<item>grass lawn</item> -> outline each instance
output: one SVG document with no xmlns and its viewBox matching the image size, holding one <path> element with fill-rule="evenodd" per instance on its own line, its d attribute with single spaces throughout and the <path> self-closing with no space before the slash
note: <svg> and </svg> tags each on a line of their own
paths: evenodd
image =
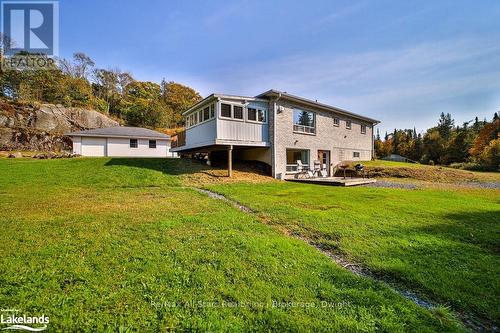
<svg viewBox="0 0 500 333">
<path fill-rule="evenodd" d="M 62 160 L 0 159 L 0 308 L 20 309 L 19 315 L 45 315 L 50 318 L 49 331 L 165 331 L 172 329 L 183 331 L 253 331 L 430 332 L 463 331 L 446 309 L 424 310 L 379 283 L 351 274 L 305 243 L 283 234 L 275 227 L 264 224 L 257 217 L 241 212 L 226 203 L 212 199 L 185 186 L 186 176 L 203 168 L 187 161 L 169 160 L 83 159 Z M 285 217 L 289 227 L 306 228 L 319 235 L 337 235 L 342 249 L 346 246 L 342 240 L 353 240 L 364 230 L 369 235 L 350 245 L 349 250 L 360 257 L 370 251 L 370 240 L 376 239 L 374 224 L 362 226 L 370 215 L 379 214 L 379 251 L 368 262 L 384 266 L 384 255 L 394 268 L 410 280 L 404 254 L 406 247 L 390 233 L 399 231 L 382 218 L 384 212 L 362 209 L 358 216 L 339 207 L 362 207 L 355 201 L 330 199 L 363 193 L 362 200 L 380 202 L 379 196 L 391 197 L 389 192 L 372 189 L 348 190 L 303 187 L 273 182 L 266 185 L 229 185 L 219 188 L 269 214 L 277 224 Z M 482 284 L 493 277 L 495 261 L 491 254 L 496 239 L 486 218 L 491 211 L 483 207 L 489 199 L 470 196 L 479 206 L 472 213 L 478 213 L 485 233 L 477 232 L 478 225 L 469 227 L 475 231 L 473 239 L 452 239 L 456 233 L 443 224 L 435 231 L 448 237 L 427 238 L 429 248 L 437 250 L 434 243 L 441 239 L 444 249 L 461 254 L 465 243 L 470 243 L 470 259 L 479 260 L 469 276 L 479 277 L 478 285 L 469 281 L 470 288 L 483 294 Z M 399 216 L 425 214 L 406 207 Z M 465 264 L 457 260 L 458 271 L 469 271 L 468 257 Z M 494 285 L 483 301 L 488 307 Z M 422 240 L 410 238 L 406 240 L 420 246 Z M 407 225 L 407 234 L 419 225 Z M 348 228 L 347 213 L 355 227 Z M 417 267 L 421 265 L 420 259 L 412 255 Z M 389 247 L 390 238 L 394 243 L 394 255 Z M 463 219 L 460 228 L 469 229 Z M 343 220 L 342 227 L 331 224 Z M 297 202 L 296 193 L 305 195 Z M 319 199 L 309 203 L 307 196 Z M 450 296 L 463 294 L 450 290 Z M 463 201 L 458 195 L 457 208 Z M 422 261 L 432 262 L 425 255 Z M 419 277 L 419 270 L 411 272 Z"/>
<path fill-rule="evenodd" d="M 372 161 L 366 161 L 362 162 L 371 173 L 379 177 L 398 178 L 408 178 L 406 179 L 443 183 L 483 182 L 500 182 L 500 172 L 482 172 L 462 170 L 443 166 L 433 166 L 416 163 L 410 163 L 379 160 Z"/>
<path fill-rule="evenodd" d="M 498 324 L 500 317 L 498 302 L 500 298 L 500 262 L 499 258 L 500 238 L 500 191 L 481 189 L 455 189 L 451 190 L 426 188 L 414 190 L 357 187 L 353 188 L 330 187 L 292 183 L 272 183 L 258 186 L 242 184 L 209 187 L 256 210 L 264 220 L 289 232 L 298 234 L 335 253 L 343 254 L 355 262 L 361 263 L 374 272 L 412 290 L 416 290 L 433 300 Z"/>
</svg>

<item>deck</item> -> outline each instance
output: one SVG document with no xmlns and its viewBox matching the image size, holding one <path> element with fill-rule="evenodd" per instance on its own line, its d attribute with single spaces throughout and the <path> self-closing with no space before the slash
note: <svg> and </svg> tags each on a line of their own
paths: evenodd
<svg viewBox="0 0 500 333">
<path fill-rule="evenodd" d="M 377 182 L 376 179 L 368 178 L 353 178 L 333 177 L 327 177 L 323 178 L 319 177 L 317 178 L 288 178 L 284 180 L 288 181 L 315 184 L 323 185 L 336 186 L 350 186 L 363 185 Z"/>
</svg>

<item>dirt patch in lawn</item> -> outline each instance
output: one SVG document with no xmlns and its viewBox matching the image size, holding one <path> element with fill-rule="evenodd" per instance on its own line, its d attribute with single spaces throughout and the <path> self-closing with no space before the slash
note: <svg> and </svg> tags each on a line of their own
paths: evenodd
<svg viewBox="0 0 500 333">
<path fill-rule="evenodd" d="M 191 173 L 182 176 L 184 185 L 188 186 L 201 187 L 202 185 L 213 184 L 236 183 L 240 182 L 255 183 L 261 183 L 277 181 L 266 174 L 259 165 L 251 163 L 236 163 L 233 168 L 233 173 L 232 177 L 228 177 L 228 173 L 227 169 L 219 168 L 212 168 Z"/>
</svg>

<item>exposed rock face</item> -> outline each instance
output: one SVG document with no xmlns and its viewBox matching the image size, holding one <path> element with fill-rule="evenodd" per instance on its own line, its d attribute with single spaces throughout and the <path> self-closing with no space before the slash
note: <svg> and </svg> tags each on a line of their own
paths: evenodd
<svg viewBox="0 0 500 333">
<path fill-rule="evenodd" d="M 2 101 L 0 101 L 0 150 L 37 150 L 52 151 L 71 150 L 71 139 L 64 136 L 64 133 L 80 130 L 106 127 L 119 126 L 119 123 L 96 111 L 80 108 L 68 108 L 58 105 L 54 105 L 46 104 L 39 107 L 35 107 Z"/>
</svg>

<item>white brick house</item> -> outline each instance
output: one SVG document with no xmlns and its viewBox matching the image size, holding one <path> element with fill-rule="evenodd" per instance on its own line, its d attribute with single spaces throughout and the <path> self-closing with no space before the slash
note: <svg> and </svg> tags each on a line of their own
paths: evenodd
<svg viewBox="0 0 500 333">
<path fill-rule="evenodd" d="M 269 164 L 274 178 L 285 178 L 291 176 L 296 172 L 298 159 L 307 166 L 318 160 L 331 175 L 333 166 L 342 161 L 365 161 L 373 158 L 373 128 L 379 121 L 338 108 L 275 90 L 270 90 L 255 97 L 251 97 L 213 94 L 207 97 L 183 113 L 186 123 L 186 130 L 178 135 L 177 142 L 172 144 L 172 151 L 181 153 L 210 152 L 221 150 L 227 150 L 229 154 L 229 164 L 231 165 L 232 155 L 243 160 L 256 160 Z"/>
</svg>

